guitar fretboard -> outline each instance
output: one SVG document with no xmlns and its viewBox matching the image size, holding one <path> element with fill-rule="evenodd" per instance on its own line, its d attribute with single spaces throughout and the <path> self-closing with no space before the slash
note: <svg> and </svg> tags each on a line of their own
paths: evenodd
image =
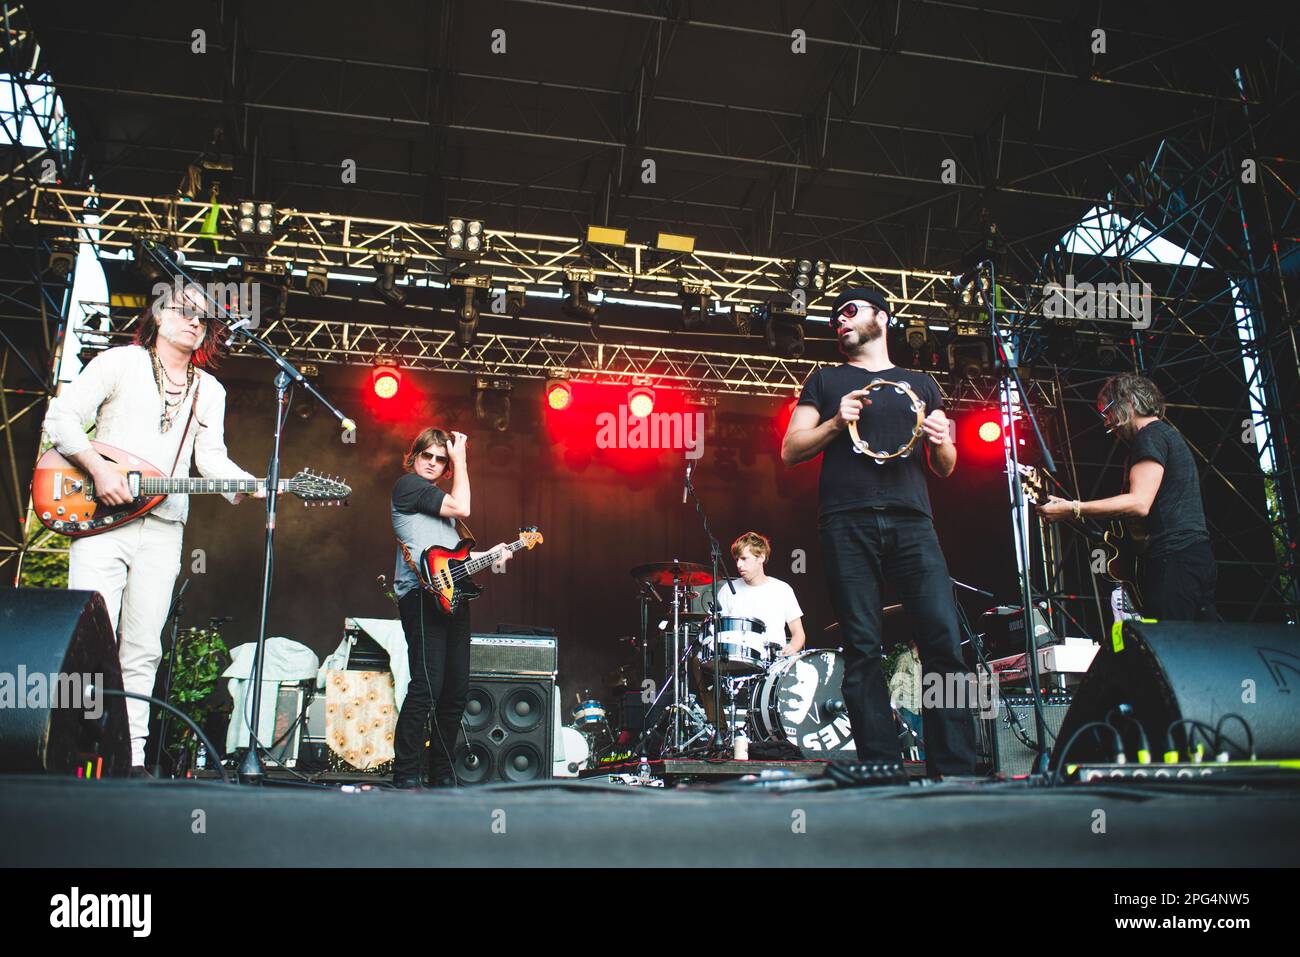
<svg viewBox="0 0 1300 957">
<path fill-rule="evenodd" d="M 266 489 L 266 479 L 226 479 L 141 477 L 140 482 L 140 495 L 145 496 L 153 496 L 177 494 L 200 494 L 213 493 L 217 494 L 238 493 L 250 494 Z M 93 482 L 87 481 L 87 493 L 93 495 Z"/>
<path fill-rule="evenodd" d="M 472 575 L 494 563 L 497 559 L 493 557 L 502 550 L 490 552 L 479 558 L 468 561 L 461 566 L 467 574 Z M 525 542 L 520 538 L 506 546 L 504 550 L 513 552 L 525 547 Z"/>
</svg>

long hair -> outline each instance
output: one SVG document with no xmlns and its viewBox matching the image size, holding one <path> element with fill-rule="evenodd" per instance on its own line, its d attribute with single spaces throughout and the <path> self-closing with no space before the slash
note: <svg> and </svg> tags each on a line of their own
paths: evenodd
<svg viewBox="0 0 1300 957">
<path fill-rule="evenodd" d="M 433 446 L 440 446 L 445 450 L 451 437 L 448 431 L 434 427 L 428 427 L 423 430 L 413 439 L 403 460 L 404 469 L 409 472 L 414 470 L 415 455 Z M 448 461 L 444 471 L 444 476 L 451 476 L 454 471 L 454 464 L 448 455 Z"/>
<path fill-rule="evenodd" d="M 134 343 L 150 350 L 155 348 L 159 330 L 158 312 L 163 308 L 174 305 L 176 301 L 175 285 L 159 283 L 155 288 L 158 293 L 139 316 Z M 210 316 L 206 316 L 204 337 L 191 355 L 191 362 L 200 368 L 215 369 L 227 353 L 227 348 L 224 340 L 225 324 Z M 187 291 L 191 287 L 197 290 L 200 297 L 205 296 L 201 286 L 192 283 L 187 285 Z M 207 299 L 200 298 L 201 303 Z"/>
<path fill-rule="evenodd" d="M 1131 434 L 1133 419 L 1140 416 L 1164 417 L 1166 406 L 1163 395 L 1154 382 L 1147 378 L 1133 373 L 1124 373 L 1110 377 L 1103 385 L 1098 396 L 1099 407 L 1112 404 L 1116 431 L 1123 435 Z"/>
</svg>

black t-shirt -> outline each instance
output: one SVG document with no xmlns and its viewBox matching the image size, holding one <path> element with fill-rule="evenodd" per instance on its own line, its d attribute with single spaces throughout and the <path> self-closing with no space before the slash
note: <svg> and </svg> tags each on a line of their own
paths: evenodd
<svg viewBox="0 0 1300 957">
<path fill-rule="evenodd" d="M 1150 538 L 1147 554 L 1153 557 L 1162 557 L 1202 541 L 1209 541 L 1199 481 L 1194 459 L 1185 441 L 1174 428 L 1162 420 L 1157 419 L 1138 431 L 1132 445 L 1129 467 L 1143 460 L 1153 460 L 1165 468 L 1162 480 L 1146 520 L 1146 528 Z"/>
<path fill-rule="evenodd" d="M 846 428 L 824 449 L 820 483 L 820 515 L 875 506 L 899 507 L 932 516 L 925 476 L 927 439 L 923 434 L 907 456 L 880 463 L 854 450 L 850 433 Z M 847 364 L 816 369 L 805 383 L 797 404 L 815 406 L 823 423 L 837 415 L 842 397 L 877 380 L 905 382 L 925 405 L 925 414 L 943 407 L 942 396 L 933 378 L 927 374 L 895 367 L 873 372 Z M 912 436 L 917 419 L 909 397 L 899 389 L 887 388 L 873 391 L 859 421 L 859 433 L 873 451 L 894 452 Z"/>
</svg>

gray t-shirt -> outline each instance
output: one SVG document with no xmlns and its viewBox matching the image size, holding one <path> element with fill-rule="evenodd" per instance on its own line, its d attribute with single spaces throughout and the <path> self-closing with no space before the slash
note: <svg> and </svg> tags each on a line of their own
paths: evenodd
<svg viewBox="0 0 1300 957">
<path fill-rule="evenodd" d="M 446 493 L 435 485 L 413 473 L 406 473 L 398 480 L 393 490 L 391 502 L 391 516 L 394 533 L 398 540 L 407 544 L 413 560 L 417 561 L 424 549 L 430 546 L 454 547 L 459 541 L 455 519 L 440 516 L 439 512 Z M 399 598 L 420 585 L 415 573 L 406 563 L 399 546 L 396 550 L 396 566 L 393 579 L 394 594 Z"/>
</svg>

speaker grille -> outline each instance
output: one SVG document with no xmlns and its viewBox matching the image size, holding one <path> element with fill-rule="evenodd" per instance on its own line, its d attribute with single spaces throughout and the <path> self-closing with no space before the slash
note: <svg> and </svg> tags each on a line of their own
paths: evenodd
<svg viewBox="0 0 1300 957">
<path fill-rule="evenodd" d="M 466 740 L 456 751 L 456 773 L 461 783 L 470 784 L 503 781 L 519 782 L 542 779 L 550 776 L 554 733 L 551 706 L 554 682 L 549 676 L 541 678 L 474 674 L 471 678 L 464 723 Z"/>
</svg>

